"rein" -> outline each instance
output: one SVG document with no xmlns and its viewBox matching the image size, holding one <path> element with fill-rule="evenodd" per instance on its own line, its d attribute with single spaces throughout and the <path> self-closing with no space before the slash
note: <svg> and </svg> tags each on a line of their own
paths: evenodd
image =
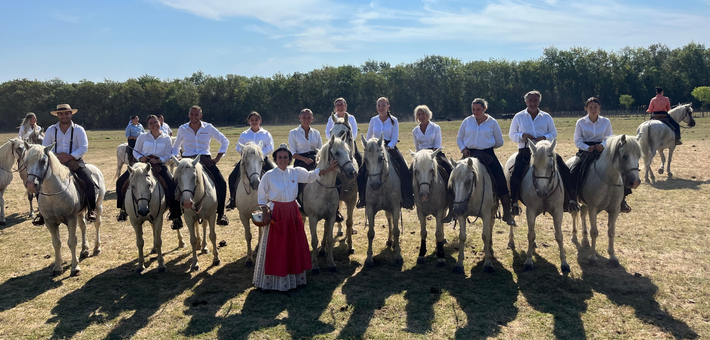
<svg viewBox="0 0 710 340">
<path fill-rule="evenodd" d="M 45 196 L 55 196 L 60 194 L 64 192 L 69 188 L 69 184 L 66 184 L 66 186 L 63 182 L 59 182 L 65 187 L 63 189 L 57 192 L 53 193 L 46 193 L 42 192 L 42 185 L 44 181 L 50 165 L 48 159 L 47 165 L 44 169 L 44 175 L 41 176 L 36 174 L 30 173 L 28 173 L 28 181 L 31 175 L 38 179 L 39 183 L 39 194 Z M 71 178 L 66 181 L 71 182 Z"/>
<path fill-rule="evenodd" d="M 200 182 L 196 177 L 194 190 L 186 189 L 181 189 L 179 185 L 178 184 L 177 188 L 181 197 L 182 199 L 182 197 L 185 192 L 189 192 L 193 195 L 193 199 L 196 198 L 196 192 L 198 187 L 199 187 Z M 193 204 L 192 210 L 197 214 L 199 214 L 202 208 L 202 204 L 206 196 L 206 191 L 198 202 Z M 202 177 L 202 178 L 204 182 L 204 175 L 205 174 L 201 173 Z M 184 208 L 182 204 L 180 205 L 184 212 Z"/>
<path fill-rule="evenodd" d="M 454 200 L 453 204 L 466 204 L 467 207 L 473 194 L 474 187 L 476 183 L 476 179 L 477 177 L 473 169 L 470 169 L 473 174 L 473 182 L 470 188 L 468 195 L 466 195 L 464 200 L 460 201 L 456 201 Z M 480 217 L 482 208 L 485 196 L 485 188 L 482 189 L 481 203 L 479 207 L 478 215 L 477 215 L 475 220 L 472 222 L 468 222 L 472 224 L 476 222 Z"/>
<path fill-rule="evenodd" d="M 383 178 L 384 170 L 387 165 L 387 169 L 389 165 L 389 156 L 385 150 L 383 149 L 384 154 L 383 164 L 380 172 L 378 173 L 370 174 L 368 168 L 368 177 L 371 177 L 380 176 L 381 184 L 384 185 L 388 179 L 389 176 Z"/>
</svg>

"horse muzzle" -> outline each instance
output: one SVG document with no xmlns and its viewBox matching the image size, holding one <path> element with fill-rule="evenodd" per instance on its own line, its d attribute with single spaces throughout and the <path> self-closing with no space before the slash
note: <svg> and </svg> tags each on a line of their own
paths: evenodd
<svg viewBox="0 0 710 340">
<path fill-rule="evenodd" d="M 192 209 L 194 203 L 192 199 L 184 199 L 182 204 L 184 209 L 187 210 Z"/>
<path fill-rule="evenodd" d="M 466 203 L 454 203 L 453 207 L 453 211 L 456 216 L 458 217 L 463 215 L 466 213 L 468 206 L 468 204 Z"/>
<path fill-rule="evenodd" d="M 635 189 L 640 185 L 641 181 L 639 176 L 634 176 L 633 174 L 629 174 L 626 176 L 625 185 L 625 186 L 630 188 Z"/>
<path fill-rule="evenodd" d="M 139 207 L 137 212 L 140 216 L 144 217 L 148 215 L 149 215 L 150 211 L 151 210 L 147 207 Z"/>
<path fill-rule="evenodd" d="M 260 184 L 260 180 L 258 179 L 251 179 L 250 181 L 250 185 L 252 190 L 258 190 L 259 184 Z"/>
<path fill-rule="evenodd" d="M 691 120 L 689 124 L 687 125 L 692 128 L 692 126 L 693 128 L 696 124 L 695 120 Z"/>
<path fill-rule="evenodd" d="M 424 193 L 425 192 L 420 192 L 419 196 L 422 202 L 428 202 L 429 200 L 429 194 L 428 192 Z"/>
<path fill-rule="evenodd" d="M 375 190 L 379 190 L 382 186 L 382 185 L 381 181 L 377 180 L 370 180 L 370 185 L 371 189 Z"/>
<path fill-rule="evenodd" d="M 39 185 L 37 179 L 28 179 L 26 182 L 26 189 L 29 193 L 34 194 L 35 194 Z"/>
</svg>

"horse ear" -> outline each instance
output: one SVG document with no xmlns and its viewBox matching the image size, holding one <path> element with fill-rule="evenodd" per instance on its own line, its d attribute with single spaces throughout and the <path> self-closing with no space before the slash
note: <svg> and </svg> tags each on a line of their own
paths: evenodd
<svg viewBox="0 0 710 340">
<path fill-rule="evenodd" d="M 55 143 L 51 143 L 53 144 L 47 146 L 44 148 L 44 152 L 45 154 L 49 154 L 54 147 L 55 145 Z M 25 142 L 27 150 L 28 148 L 29 150 L 29 145 Z"/>
<path fill-rule="evenodd" d="M 134 168 L 133 170 L 132 166 L 128 166 L 127 168 L 127 172 L 128 170 L 129 174 L 133 174 L 134 172 Z"/>
<path fill-rule="evenodd" d="M 243 144 L 238 142 L 238 147 L 239 145 L 240 149 L 242 149 L 246 146 Z"/>
<path fill-rule="evenodd" d="M 192 162 L 192 165 L 194 166 L 198 165 L 196 164 L 199 163 L 200 159 L 199 155 L 198 157 L 195 157 Z"/>
<path fill-rule="evenodd" d="M 537 150 L 537 148 L 534 142 L 530 141 L 527 145 L 531 152 L 531 154 L 535 154 Z"/>
<path fill-rule="evenodd" d="M 449 161 L 450 165 L 455 168 L 456 166 L 456 161 L 452 158 L 450 156 Z"/>
<path fill-rule="evenodd" d="M 146 172 L 150 172 L 151 171 L 151 167 L 150 163 L 145 163 L 145 170 Z"/>
<path fill-rule="evenodd" d="M 175 164 L 176 166 L 179 162 L 179 159 L 174 155 L 171 155 L 171 158 Z"/>
<path fill-rule="evenodd" d="M 29 149 L 30 147 L 30 146 L 24 139 L 23 141 L 25 149 Z"/>
<path fill-rule="evenodd" d="M 349 127 L 347 128 L 351 128 L 350 124 L 349 123 L 349 115 L 346 111 L 343 117 L 344 121 L 344 123 Z"/>
<path fill-rule="evenodd" d="M 435 158 L 438 153 L 440 152 L 441 148 L 437 148 L 433 150 L 431 156 L 432 154 L 432 158 Z"/>
<path fill-rule="evenodd" d="M 363 148 L 366 148 L 367 142 L 367 141 L 362 133 L 361 134 L 361 139 L 363 146 Z"/>
<path fill-rule="evenodd" d="M 330 145 L 333 145 L 334 143 L 335 138 L 336 138 L 335 134 L 331 134 Z"/>
<path fill-rule="evenodd" d="M 473 168 L 473 158 L 468 158 L 467 161 L 467 166 L 471 168 Z"/>
<path fill-rule="evenodd" d="M 378 145 L 382 145 L 384 140 L 383 137 L 383 132 L 381 132 L 381 133 L 378 140 Z"/>
<path fill-rule="evenodd" d="M 334 123 L 336 122 L 338 117 L 337 117 L 336 113 L 332 112 L 334 113 L 331 113 L 331 118 Z"/>
<path fill-rule="evenodd" d="M 620 140 L 623 144 L 624 143 L 626 142 L 626 135 L 624 134 L 622 134 Z"/>
<path fill-rule="evenodd" d="M 409 148 L 410 155 L 414 158 L 416 154 L 415 152 L 414 152 L 410 149 Z"/>
<path fill-rule="evenodd" d="M 551 148 L 549 148 L 553 151 L 555 150 L 556 144 L 556 137 L 554 138 L 553 139 L 551 143 Z"/>
</svg>

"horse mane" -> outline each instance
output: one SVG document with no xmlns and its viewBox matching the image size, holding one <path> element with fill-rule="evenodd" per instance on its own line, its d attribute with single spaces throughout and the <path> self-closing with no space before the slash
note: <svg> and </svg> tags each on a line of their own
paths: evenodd
<svg viewBox="0 0 710 340">
<path fill-rule="evenodd" d="M 641 147 L 637 140 L 635 136 L 631 136 L 627 135 L 615 135 L 607 137 L 606 142 L 607 146 L 602 153 L 602 157 L 610 158 L 614 156 L 621 145 L 620 139 L 625 136 L 626 146 L 630 153 L 634 156 L 641 158 Z"/>
<path fill-rule="evenodd" d="M 325 169 L 329 167 L 330 159 L 330 155 L 327 153 L 332 149 L 331 144 L 331 140 L 333 143 L 332 147 L 338 146 L 342 146 L 343 150 L 344 148 L 349 155 L 350 153 L 350 149 L 349 145 L 342 140 L 340 138 L 336 137 L 322 145 L 320 149 L 317 154 L 316 159 L 317 168 Z"/>
<path fill-rule="evenodd" d="M 70 173 L 69 169 L 60 162 L 53 152 L 50 151 L 46 154 L 48 158 L 50 167 L 53 173 L 57 175 L 61 180 L 65 180 L 69 177 Z M 44 147 L 37 145 L 31 145 L 31 147 L 26 151 L 25 156 L 25 164 L 33 164 L 37 162 L 43 158 L 45 154 Z"/>
<path fill-rule="evenodd" d="M 432 157 L 433 151 L 429 149 L 422 149 L 414 154 L 412 166 L 412 170 L 417 170 L 417 165 L 420 164 L 421 160 L 428 158 L 434 165 L 434 179 L 438 179 L 438 163 L 436 159 Z"/>
<path fill-rule="evenodd" d="M 531 155 L 530 164 L 533 167 L 538 160 L 534 155 L 542 151 L 539 150 L 544 150 L 545 155 L 551 147 L 552 143 L 547 140 L 543 140 L 536 143 L 535 146 L 538 150 L 535 154 Z M 553 165 L 556 169 L 557 163 L 557 157 L 553 157 Z M 541 158 L 541 160 L 543 159 L 545 158 Z M 546 163 L 545 166 L 547 165 Z"/>
<path fill-rule="evenodd" d="M 692 102 L 691 103 L 687 103 L 683 104 L 680 103 L 672 107 L 668 114 L 670 114 L 673 112 L 685 109 L 690 111 L 690 113 L 693 113 Z"/>
</svg>

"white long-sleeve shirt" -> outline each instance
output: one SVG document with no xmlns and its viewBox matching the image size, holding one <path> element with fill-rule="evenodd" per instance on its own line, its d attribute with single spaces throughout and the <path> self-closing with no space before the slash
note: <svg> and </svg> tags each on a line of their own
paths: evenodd
<svg viewBox="0 0 710 340">
<path fill-rule="evenodd" d="M 35 131 L 39 132 L 41 131 L 41 127 L 39 125 L 35 125 L 35 127 L 34 129 L 30 128 L 26 130 L 25 130 L 24 126 L 20 126 L 18 137 L 23 140 L 27 139 L 32 132 Z"/>
<path fill-rule="evenodd" d="M 417 125 L 412 131 L 413 139 L 414 143 L 415 151 L 418 151 L 422 149 L 441 148 L 442 146 L 442 140 L 441 131 L 440 127 L 436 124 L 430 121 L 424 133 L 423 134 L 419 125 Z"/>
<path fill-rule="evenodd" d="M 155 139 L 150 131 L 140 135 L 137 139 L 133 152 L 133 155 L 137 160 L 144 156 L 155 155 L 153 156 L 159 157 L 160 161 L 164 163 L 170 159 L 172 155 L 172 139 L 166 134 L 161 132 L 160 136 Z"/>
<path fill-rule="evenodd" d="M 298 183 L 311 183 L 318 179 L 320 172 L 318 168 L 312 171 L 308 171 L 303 168 L 288 166 L 285 171 L 277 167 L 265 173 L 262 177 L 258 190 L 258 204 L 268 204 L 273 209 L 273 202 L 290 202 L 296 199 L 298 191 Z"/>
<path fill-rule="evenodd" d="M 78 160 L 88 151 L 88 139 L 85 131 L 83 127 L 72 122 L 66 133 L 63 133 L 59 127 L 59 123 L 50 126 L 47 130 L 42 145 L 47 146 L 56 143 L 54 150 L 55 153 L 65 153 L 69 154 L 74 158 Z M 72 142 L 72 129 L 73 131 L 73 143 L 71 143 L 71 153 L 70 150 L 70 142 Z"/>
<path fill-rule="evenodd" d="M 473 115 L 471 115 L 463 120 L 457 135 L 457 145 L 462 152 L 464 148 L 477 149 L 500 148 L 504 143 L 501 129 L 498 123 L 492 116 L 488 115 L 488 118 L 479 125 Z"/>
<path fill-rule="evenodd" d="M 319 131 L 311 127 L 310 127 L 308 135 L 308 139 L 306 139 L 306 135 L 305 131 L 301 125 L 296 128 L 290 130 L 288 140 L 289 151 L 294 154 L 299 154 L 319 150 L 322 146 L 322 140 Z"/>
<path fill-rule="evenodd" d="M 266 130 L 260 127 L 260 128 L 256 133 L 250 128 L 241 133 L 237 144 L 235 148 L 236 151 L 241 153 L 242 149 L 242 145 L 246 145 L 249 141 L 257 145 L 258 145 L 261 140 L 262 144 L 262 152 L 266 158 L 274 151 L 274 142 L 271 134 Z"/>
<path fill-rule="evenodd" d="M 183 154 L 187 156 L 206 155 L 211 155 L 210 148 L 211 139 L 213 138 L 220 143 L 220 147 L 218 153 L 226 153 L 228 147 L 230 142 L 219 130 L 209 123 L 201 122 L 201 126 L 195 134 L 194 130 L 189 126 L 189 122 L 182 125 L 178 128 L 177 137 L 173 145 L 172 154 L 176 156 L 180 156 L 180 148 L 183 147 Z"/>
<path fill-rule="evenodd" d="M 606 137 L 613 135 L 611 124 L 609 119 L 605 117 L 599 116 L 596 122 L 592 122 L 587 114 L 587 116 L 581 118 L 577 121 L 574 133 L 574 140 L 575 146 L 584 151 L 588 151 L 589 146 L 583 142 L 600 142 L 606 149 Z"/>
<path fill-rule="evenodd" d="M 509 138 L 518 144 L 518 148 L 521 149 L 526 147 L 526 141 L 522 137 L 525 132 L 536 138 L 543 136 L 550 141 L 557 136 L 557 131 L 552 117 L 547 113 L 541 110 L 539 112 L 534 121 L 526 109 L 516 114 L 512 120 L 509 132 Z"/>
<path fill-rule="evenodd" d="M 349 114 L 349 118 L 348 120 L 352 130 L 353 136 L 353 138 L 357 138 L 358 128 L 356 120 L 354 116 Z M 334 126 L 334 122 L 331 115 L 328 119 L 325 133 L 328 140 L 331 138 L 331 130 Z"/>
<path fill-rule="evenodd" d="M 388 145 L 390 148 L 394 148 L 397 144 L 399 136 L 399 127 L 397 118 L 393 117 L 388 117 L 383 123 L 378 114 L 377 116 L 372 117 L 369 123 L 366 139 L 374 138 L 378 138 L 382 132 L 383 139 L 390 141 Z"/>
<path fill-rule="evenodd" d="M 168 124 L 164 122 L 163 122 L 160 128 L 161 131 L 165 134 L 169 136 L 173 135 L 172 134 L 172 131 Z"/>
</svg>

